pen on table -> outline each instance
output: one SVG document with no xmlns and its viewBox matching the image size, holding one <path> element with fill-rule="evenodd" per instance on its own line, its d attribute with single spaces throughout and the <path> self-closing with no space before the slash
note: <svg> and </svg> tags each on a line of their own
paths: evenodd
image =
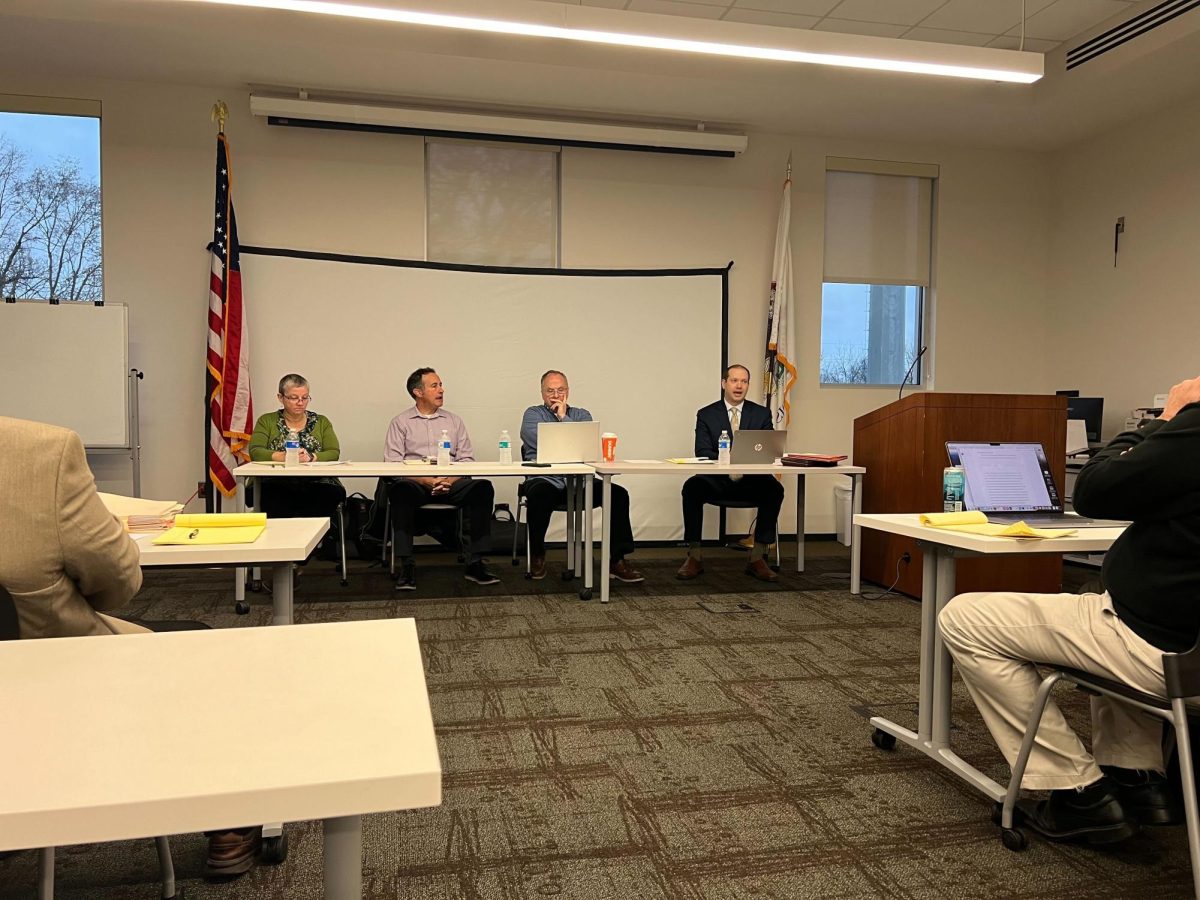
<svg viewBox="0 0 1200 900">
<path fill-rule="evenodd" d="M 192 540 L 198 537 L 199 531 L 199 527 L 191 531 L 188 535 L 188 540 Z"/>
</svg>

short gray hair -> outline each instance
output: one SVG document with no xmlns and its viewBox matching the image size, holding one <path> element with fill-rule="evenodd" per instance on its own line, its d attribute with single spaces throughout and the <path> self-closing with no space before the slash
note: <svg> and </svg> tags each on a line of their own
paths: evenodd
<svg viewBox="0 0 1200 900">
<path fill-rule="evenodd" d="M 302 375 L 291 373 L 286 375 L 280 380 L 278 390 L 279 395 L 285 395 L 289 388 L 309 387 L 307 380 Z"/>
<path fill-rule="evenodd" d="M 552 375 L 557 375 L 563 378 L 563 380 L 569 384 L 568 380 L 565 374 L 558 370 L 551 369 L 547 371 L 541 376 L 540 385 L 544 387 L 545 380 Z"/>
</svg>

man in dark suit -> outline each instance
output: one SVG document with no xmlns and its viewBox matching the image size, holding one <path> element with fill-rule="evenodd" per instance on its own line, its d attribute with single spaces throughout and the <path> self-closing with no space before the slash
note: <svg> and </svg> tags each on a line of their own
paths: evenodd
<svg viewBox="0 0 1200 900">
<path fill-rule="evenodd" d="M 764 561 L 768 546 L 776 539 L 776 527 L 784 492 L 779 481 L 768 475 L 705 475 L 689 477 L 682 489 L 682 499 L 685 539 L 688 544 L 688 556 L 676 574 L 678 579 L 692 580 L 704 572 L 700 551 L 704 505 L 724 500 L 751 501 L 757 506 L 754 542 L 745 573 L 762 581 L 775 582 L 779 577 Z M 750 379 L 749 369 L 740 365 L 730 365 L 721 380 L 723 399 L 698 410 L 695 434 L 695 456 L 716 460 L 718 456 L 718 438 L 723 430 L 732 437 L 737 430 L 770 430 L 774 427 L 769 409 L 745 399 Z"/>
</svg>

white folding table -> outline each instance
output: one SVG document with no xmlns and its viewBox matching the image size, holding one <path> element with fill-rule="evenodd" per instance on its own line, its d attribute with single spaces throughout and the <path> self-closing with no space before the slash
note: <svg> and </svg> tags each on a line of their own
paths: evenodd
<svg viewBox="0 0 1200 900">
<path fill-rule="evenodd" d="M 796 572 L 804 572 L 804 532 L 805 482 L 808 477 L 832 475 L 848 476 L 851 481 L 853 515 L 861 510 L 861 481 L 866 469 L 860 466 L 842 465 L 827 467 L 800 467 L 778 464 L 740 464 L 694 463 L 676 464 L 663 461 L 653 462 L 618 460 L 611 463 L 598 462 L 593 464 L 596 474 L 602 478 L 602 490 L 603 522 L 601 540 L 600 583 L 600 601 L 605 604 L 609 599 L 609 564 L 611 556 L 611 523 L 609 517 L 611 494 L 611 480 L 614 475 L 652 475 L 661 477 L 667 475 L 778 475 L 793 476 L 795 485 L 797 555 Z M 851 593 L 858 594 L 860 586 L 860 546 L 857 527 L 853 527 L 851 543 Z"/>
<path fill-rule="evenodd" d="M 877 747 L 890 748 L 898 740 L 945 766 L 965 781 L 996 801 L 1004 800 L 1006 789 L 954 753 L 950 745 L 952 686 L 952 660 L 942 641 L 937 625 L 937 616 L 956 592 L 956 561 L 959 557 L 982 554 L 1085 553 L 1106 551 L 1123 531 L 1123 527 L 1079 529 L 1073 536 L 1046 540 L 1020 540 L 949 531 L 920 524 L 918 513 L 899 514 L 860 514 L 855 516 L 854 525 L 916 539 L 923 552 L 921 630 L 919 660 L 918 729 L 914 732 L 882 717 L 869 719 L 875 729 L 872 738 Z"/>
<path fill-rule="evenodd" d="M 273 625 L 291 624 L 293 620 L 293 578 L 294 566 L 308 557 L 329 528 L 329 521 L 324 518 L 296 518 L 292 519 L 270 519 L 261 535 L 253 543 L 239 544 L 180 545 L 156 545 L 152 543 L 155 534 L 140 534 L 134 536 L 140 551 L 140 566 L 145 567 L 231 567 L 268 566 L 273 570 Z"/>
<path fill-rule="evenodd" d="M 583 464 L 554 464 L 544 467 L 527 466 L 521 463 L 475 462 L 452 463 L 446 466 L 381 461 L 377 462 L 351 462 L 332 464 L 304 464 L 292 467 L 263 463 L 246 463 L 234 470 L 235 479 L 243 484 L 237 493 L 236 508 L 240 511 L 245 510 L 245 479 L 253 477 L 323 477 L 346 478 L 377 477 L 535 477 L 539 475 L 553 475 L 565 478 L 570 488 L 567 493 L 568 508 L 567 565 L 576 577 L 583 577 L 580 598 L 590 598 L 592 591 L 591 547 L 592 543 L 592 517 L 583 513 L 591 508 L 593 467 Z M 235 587 L 236 601 L 240 604 L 244 602 L 245 572 L 239 571 Z"/>
<path fill-rule="evenodd" d="M 224 829 L 263 819 L 324 819 L 324 896 L 330 900 L 359 900 L 362 895 L 362 814 L 437 806 L 441 801 L 441 769 L 414 620 L 392 620 L 19 641 L 0 644 L 0 733 L 7 735 L 0 775 L 0 850 L 80 844 Z M 214 672 L 258 672 L 274 670 L 288 689 L 274 692 L 266 704 L 256 691 L 225 691 L 220 703 L 211 703 Z"/>
</svg>

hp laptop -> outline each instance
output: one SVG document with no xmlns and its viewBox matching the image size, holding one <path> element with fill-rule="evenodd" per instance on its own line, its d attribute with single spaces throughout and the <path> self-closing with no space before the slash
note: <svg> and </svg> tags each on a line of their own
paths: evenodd
<svg viewBox="0 0 1200 900">
<path fill-rule="evenodd" d="M 546 422 L 538 423 L 537 436 L 537 450 L 536 463 L 579 463 L 597 461 L 600 457 L 600 427 L 598 423 L 594 422 Z"/>
<path fill-rule="evenodd" d="M 733 438 L 730 459 L 731 464 L 772 464 L 785 453 L 786 432 L 770 430 L 739 430 L 733 432 Z"/>
<path fill-rule="evenodd" d="M 984 511 L 990 522 L 1005 524 L 1022 521 L 1032 526 L 1083 528 L 1090 527 L 1121 527 L 1130 523 L 1113 520 L 1092 519 L 1065 513 L 1042 444 L 1037 442 L 1012 442 L 996 443 L 948 442 L 946 446 L 951 464 L 963 467 L 965 479 L 964 509 Z"/>
</svg>

